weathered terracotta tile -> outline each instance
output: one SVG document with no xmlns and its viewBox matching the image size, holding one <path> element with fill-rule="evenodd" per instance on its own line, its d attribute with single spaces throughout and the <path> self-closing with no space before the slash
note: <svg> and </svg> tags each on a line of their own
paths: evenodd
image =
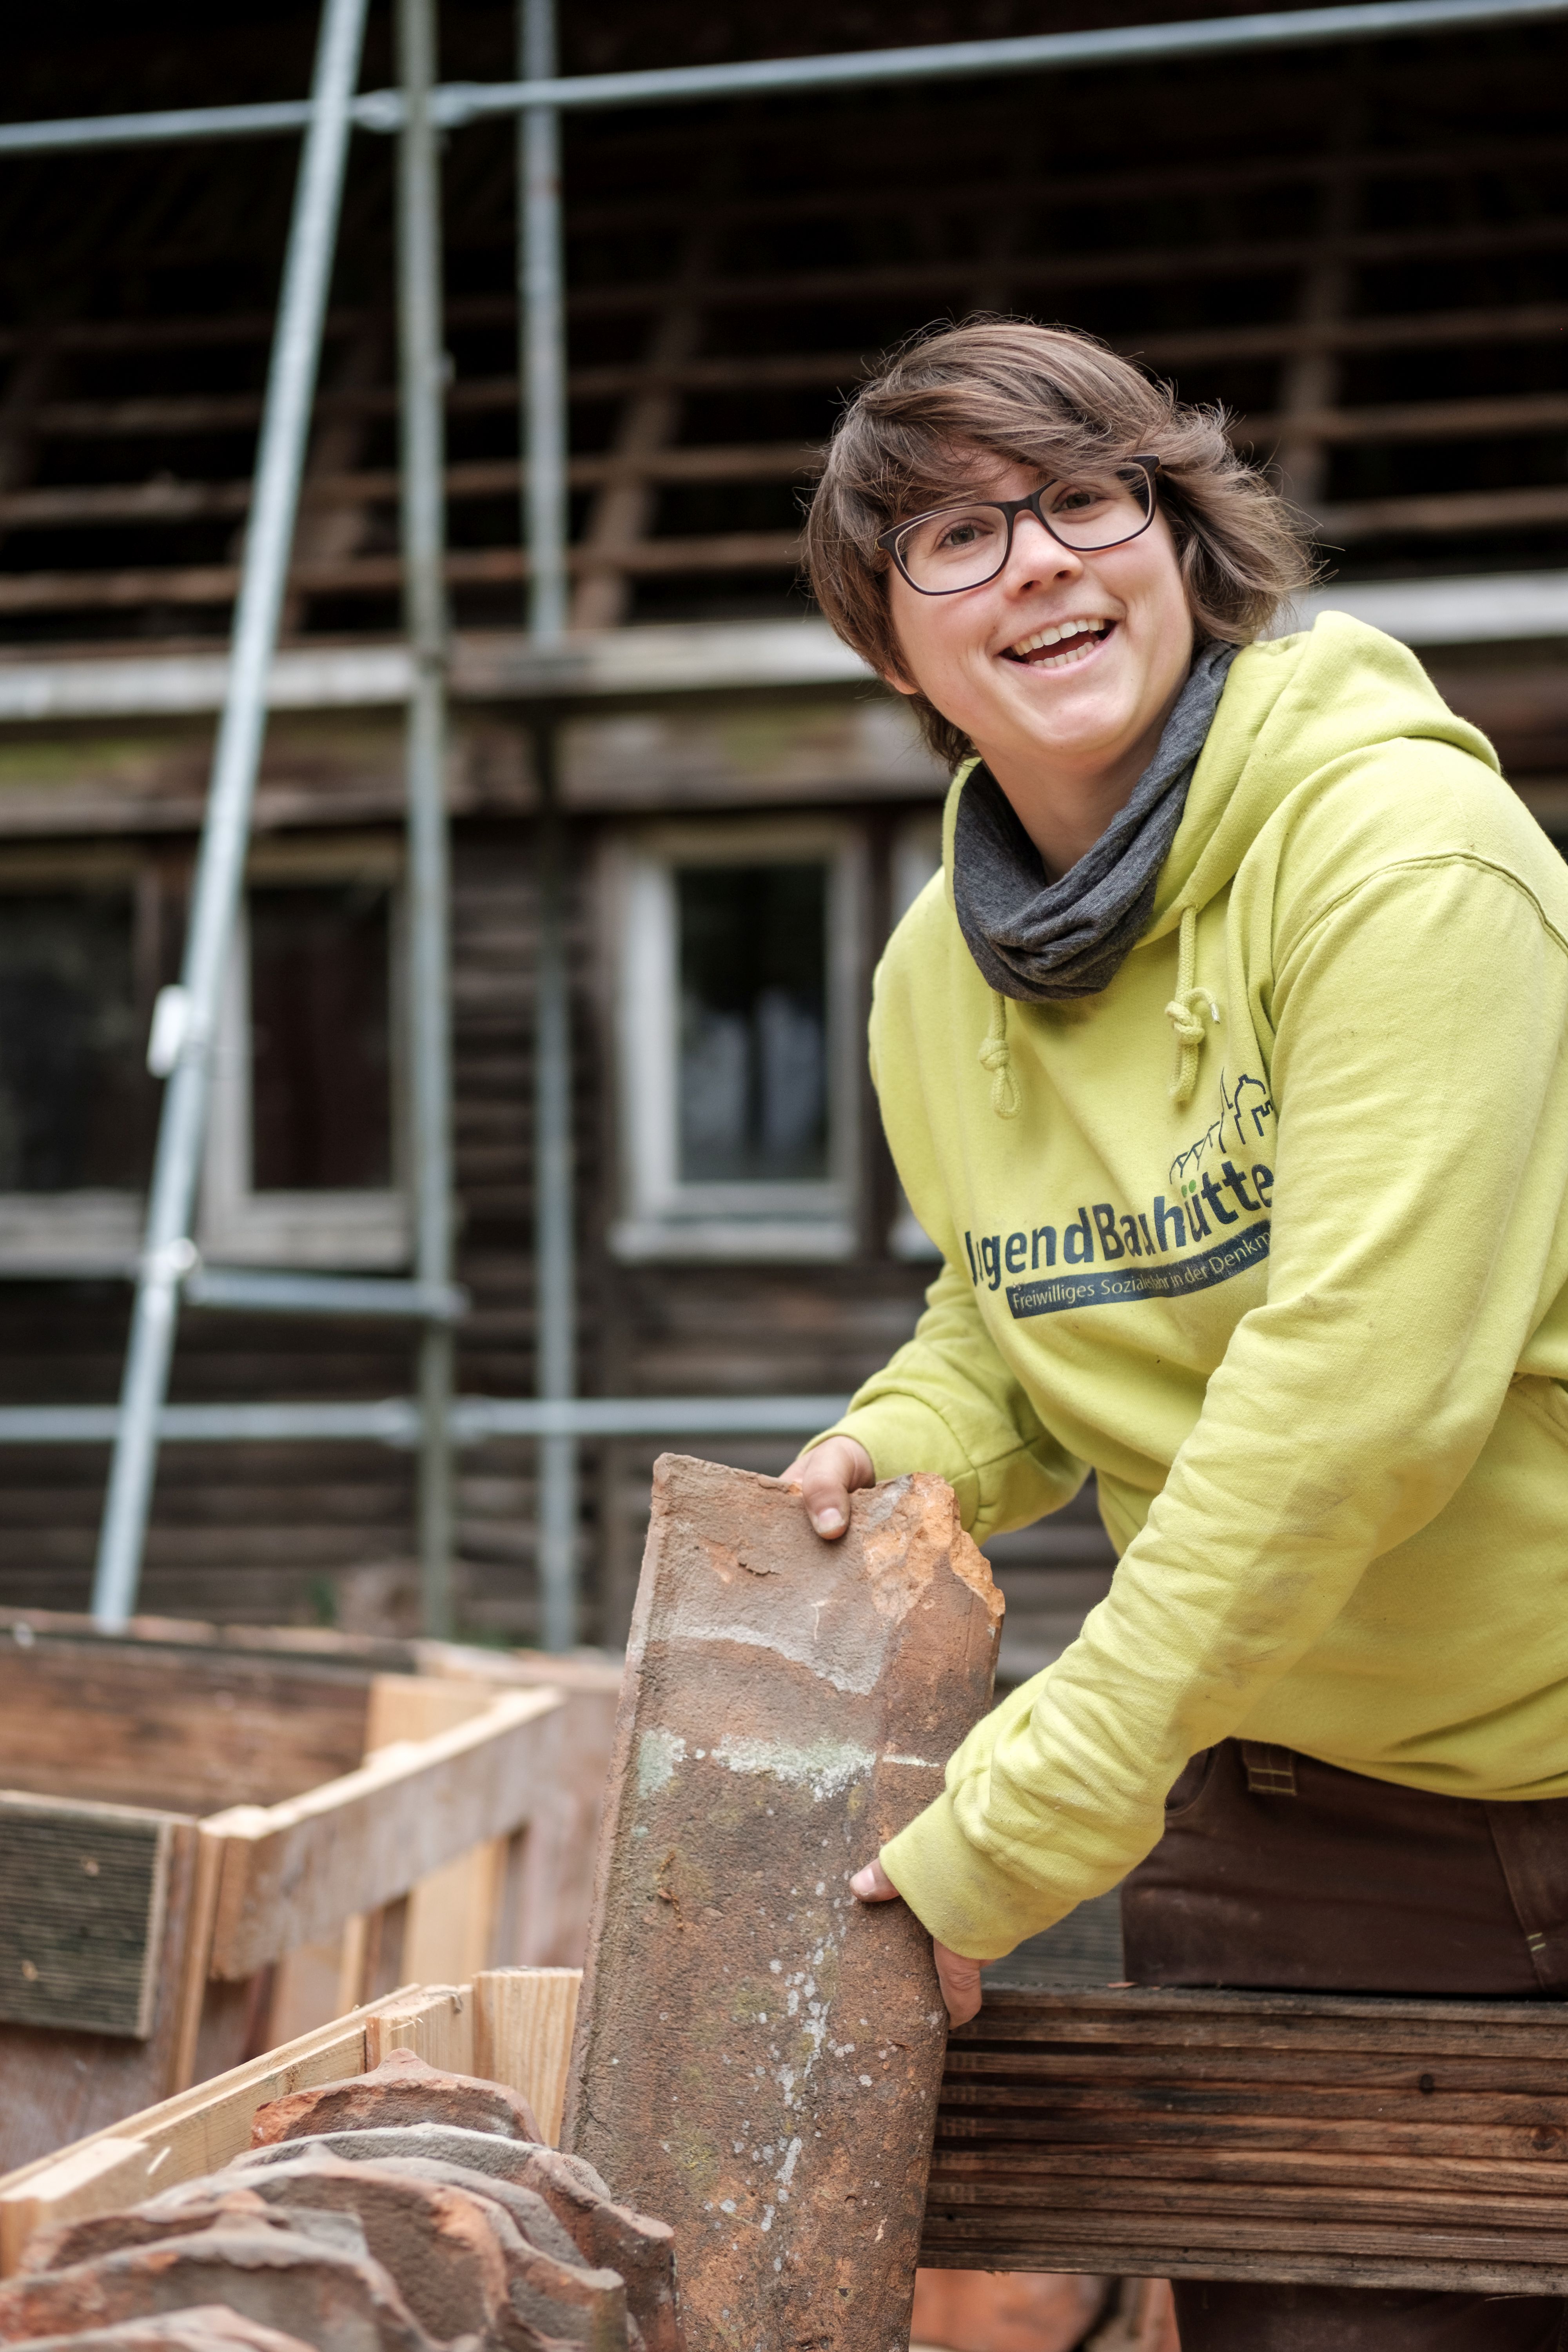
<svg viewBox="0 0 1568 2352">
<path fill-rule="evenodd" d="M 381 2066 L 363 2075 L 308 2088 L 261 2106 L 252 2121 L 251 2146 L 259 2147 L 340 2130 L 393 2127 L 426 2122 L 501 2134 L 515 2139 L 538 2142 L 542 2135 L 529 2105 L 520 2094 L 499 2083 L 434 2069 L 411 2051 L 394 2050 Z"/>
<path fill-rule="evenodd" d="M 565 2137 L 629 2200 L 673 2223 L 689 2337 L 707 2352 L 904 2352 L 946 2026 L 926 1935 L 903 1905 L 858 1906 L 847 1880 L 940 1790 L 944 1761 L 989 1702 L 1002 1609 L 984 1560 L 962 1531 L 952 1490 L 933 1476 L 902 1479 L 856 1496 L 850 1532 L 832 1547 L 812 1535 L 799 1498 L 773 1480 L 667 1455 L 656 1468 L 653 1512 L 616 1739 Z"/>
<path fill-rule="evenodd" d="M 291 2230 L 229 2226 L 123 2251 L 61 2271 L 17 2275 L 0 2284 L 0 2343 L 14 2344 L 30 2337 L 62 2335 L 195 2305 L 222 2304 L 310 2345 L 342 2352 L 429 2352 L 430 2342 L 385 2271 L 374 2262 Z"/>
</svg>

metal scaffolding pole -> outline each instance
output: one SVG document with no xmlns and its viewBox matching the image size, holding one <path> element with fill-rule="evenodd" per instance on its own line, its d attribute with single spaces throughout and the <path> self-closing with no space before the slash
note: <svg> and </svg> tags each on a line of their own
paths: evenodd
<svg viewBox="0 0 1568 2352">
<path fill-rule="evenodd" d="M 520 373 L 523 403 L 523 537 L 529 558 L 529 618 L 531 635 L 545 642 L 560 636 L 566 625 L 567 462 L 568 447 L 559 114 L 552 105 L 531 106 L 521 115 L 519 139 L 520 230 L 519 247 Z M 552 82 L 557 69 L 553 0 L 520 0 L 521 64 L 527 80 Z"/>
<path fill-rule="evenodd" d="M 537 643 L 557 642 L 565 629 L 567 612 L 567 408 L 558 114 L 552 107 L 535 107 L 521 114 L 519 141 L 519 278 L 524 496 L 523 533 L 529 558 L 529 625 Z M 541 1401 L 563 1404 L 575 1393 L 576 1355 L 570 1005 L 563 904 L 563 856 L 556 788 L 553 716 L 546 709 L 534 730 L 539 808 L 534 1116 L 536 1391 Z M 568 1650 L 577 1639 L 577 1441 L 564 1430 L 540 1438 L 537 1460 L 536 1552 L 542 1640 L 547 1650 Z M 530 80 L 553 80 L 557 61 L 553 0 L 520 0 L 520 66 Z"/>
<path fill-rule="evenodd" d="M 445 580 L 444 351 L 438 137 L 429 111 L 437 48 L 434 0 L 397 0 L 396 34 L 406 118 L 398 146 L 397 207 L 402 442 L 401 514 L 405 616 L 414 671 L 406 723 L 409 934 L 410 1164 L 416 1211 L 415 1280 L 437 1291 L 450 1286 L 452 1269 L 452 1181 L 447 832 L 445 791 L 448 618 Z M 454 1336 L 450 1321 L 432 1318 L 424 1325 L 418 1349 L 417 1385 L 422 1415 L 417 1507 L 422 1619 L 426 1633 L 448 1639 L 453 1624 L 454 1470 L 449 1421 L 454 1375 Z"/>
<path fill-rule="evenodd" d="M 134 1605 L 175 1328 L 179 1283 L 195 1261 L 191 1229 L 207 1108 L 214 1034 L 242 884 L 254 789 L 267 719 L 268 675 L 279 631 L 339 220 L 354 90 L 360 66 L 367 0 L 325 0 L 268 381 L 224 709 L 220 721 L 194 887 L 177 1017 L 163 1103 L 93 1591 L 93 1615 L 106 1628 L 122 1626 Z"/>
<path fill-rule="evenodd" d="M 553 765 L 554 730 L 547 715 L 535 733 L 541 798 L 537 864 L 538 916 L 534 1109 L 536 1394 L 542 1403 L 566 1404 L 575 1396 L 576 1352 L 570 1002 L 564 904 L 565 862 Z M 552 1651 L 569 1650 L 578 1640 L 577 1577 L 578 1442 L 574 1433 L 565 1428 L 541 1436 L 538 1448 L 537 1560 L 542 1646 Z"/>
<path fill-rule="evenodd" d="M 570 77 L 563 80 L 523 68 L 524 79 L 512 83 L 441 85 L 433 92 L 432 116 L 440 130 L 535 110 L 606 110 L 1005 76 L 1019 72 L 1081 70 L 1159 60 L 1289 49 L 1377 39 L 1418 37 L 1552 19 L 1568 12 L 1568 0 L 1340 0 L 1340 5 L 980 40 Z M 0 125 L 0 156 L 273 135 L 303 128 L 310 110 L 305 101 L 268 102 Z M 405 117 L 400 90 L 362 93 L 351 110 L 355 126 L 384 134 L 399 131 Z"/>
</svg>

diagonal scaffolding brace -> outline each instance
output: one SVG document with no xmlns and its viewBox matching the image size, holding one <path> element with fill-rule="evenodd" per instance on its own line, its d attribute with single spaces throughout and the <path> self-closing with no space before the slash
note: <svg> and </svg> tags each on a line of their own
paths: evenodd
<svg viewBox="0 0 1568 2352">
<path fill-rule="evenodd" d="M 194 1208 L 210 1096 L 213 1052 L 222 989 L 242 887 L 255 787 L 267 720 L 268 675 L 279 633 L 335 247 L 368 0 L 325 0 L 271 362 L 226 698 L 218 730 L 192 898 L 190 925 L 179 996 L 169 999 L 163 1046 L 168 1070 L 93 1590 L 93 1615 L 106 1628 L 124 1624 L 133 1606 L 157 1459 L 160 1413 L 167 1390 L 182 1278 L 195 1267 Z"/>
</svg>

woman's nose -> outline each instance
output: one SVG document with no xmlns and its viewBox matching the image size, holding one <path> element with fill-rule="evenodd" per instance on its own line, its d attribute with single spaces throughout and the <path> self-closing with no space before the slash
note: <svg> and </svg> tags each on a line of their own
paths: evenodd
<svg viewBox="0 0 1568 2352">
<path fill-rule="evenodd" d="M 1015 519 L 1013 543 L 1005 571 L 1007 585 L 1021 591 L 1044 581 L 1077 577 L 1084 570 L 1079 553 L 1057 540 L 1033 512 L 1025 508 Z"/>
</svg>

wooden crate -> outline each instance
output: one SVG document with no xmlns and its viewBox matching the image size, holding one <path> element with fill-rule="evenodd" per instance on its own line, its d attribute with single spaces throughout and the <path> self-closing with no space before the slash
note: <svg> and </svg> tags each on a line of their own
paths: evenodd
<svg viewBox="0 0 1568 2352">
<path fill-rule="evenodd" d="M 9 1612 L 0 1619 L 0 2168 L 16 2167 L 335 2017 L 405 1980 L 458 1982 L 500 1963 L 574 1964 L 584 1946 L 596 1818 L 619 1679 L 614 1665 L 461 1650 L 144 1622 L 122 1639 L 100 1638 L 82 1620 Z"/>
<path fill-rule="evenodd" d="M 924 2265 L 1263 2280 L 1522 2294 L 1568 2293 L 1568 2014 L 1560 2003 L 1435 2001 L 1355 1997 L 1133 1989 L 989 1991 L 980 2017 L 950 2042 L 921 2258 Z"/>
<path fill-rule="evenodd" d="M 110 2211 L 220 2168 L 247 2148 L 253 2116 L 261 2105 L 294 2092 L 372 2071 L 395 2048 L 411 2048 L 431 2064 L 505 2083 L 527 2096 L 552 2144 L 558 2130 L 581 1971 L 574 1969 L 521 1969 L 484 1972 L 464 1986 L 405 1987 L 339 2020 L 0 2178 L 0 2275 L 15 2272 L 28 2237 L 40 2226 Z"/>
</svg>

